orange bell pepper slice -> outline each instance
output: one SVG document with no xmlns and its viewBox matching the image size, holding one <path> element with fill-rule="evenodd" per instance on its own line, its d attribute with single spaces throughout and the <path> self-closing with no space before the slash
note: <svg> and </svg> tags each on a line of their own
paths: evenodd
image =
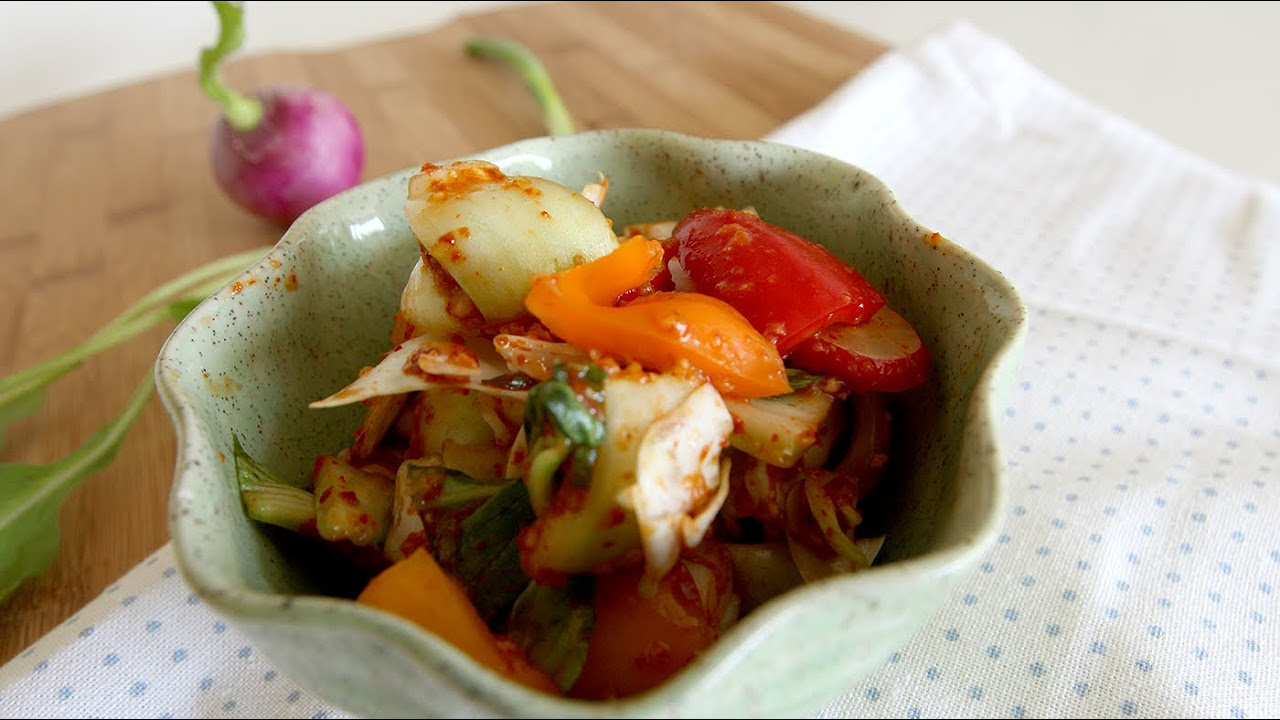
<svg viewBox="0 0 1280 720">
<path fill-rule="evenodd" d="M 509 638 L 493 634 L 469 599 L 463 586 L 443 569 L 426 549 L 420 547 L 411 554 L 388 567 L 372 578 L 358 596 L 356 602 L 404 617 L 446 640 L 481 664 L 523 685 L 552 694 L 560 694 L 560 689 L 552 677 L 532 664 L 518 644 Z"/>
<path fill-rule="evenodd" d="M 787 393 L 791 390 L 782 359 L 775 346 L 730 305 L 708 295 L 684 292 L 661 292 L 643 296 L 621 306 L 613 305 L 622 293 L 651 280 L 661 269 L 664 253 L 661 242 L 633 235 L 608 255 L 561 272 L 534 276 L 524 304 L 552 333 L 571 344 L 663 372 L 674 369 L 683 361 L 702 372 L 721 393 L 741 397 L 760 397 Z"/>
</svg>

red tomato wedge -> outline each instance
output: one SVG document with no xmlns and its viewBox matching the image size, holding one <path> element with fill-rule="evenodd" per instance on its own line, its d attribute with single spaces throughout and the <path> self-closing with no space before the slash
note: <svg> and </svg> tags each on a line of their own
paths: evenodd
<svg viewBox="0 0 1280 720">
<path fill-rule="evenodd" d="M 829 374 L 847 381 L 855 391 L 897 392 L 911 389 L 924 384 L 930 373 L 931 356 L 914 327 L 898 313 L 885 305 L 865 323 L 858 325 L 840 323 L 828 326 L 794 349 L 788 360 L 789 364 L 809 372 Z"/>
<path fill-rule="evenodd" d="M 819 244 L 763 220 L 749 212 L 727 209 L 705 208 L 690 212 L 678 222 L 672 233 L 680 263 L 697 292 L 723 300 L 740 312 L 760 333 L 770 340 L 784 357 L 797 345 L 832 323 L 863 324 L 885 304 L 885 299 L 860 273 Z"/>
</svg>

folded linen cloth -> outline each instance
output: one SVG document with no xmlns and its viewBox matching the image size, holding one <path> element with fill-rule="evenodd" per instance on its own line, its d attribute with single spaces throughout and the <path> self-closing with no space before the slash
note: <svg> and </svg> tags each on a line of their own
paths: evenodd
<svg viewBox="0 0 1280 720">
<path fill-rule="evenodd" d="M 935 618 L 885 666 L 824 712 L 827 717 L 1273 717 L 1280 711 L 1280 531 L 1272 518 L 1280 499 L 1280 383 L 1280 187 L 1229 173 L 1085 101 L 1046 77 L 1008 47 L 967 23 L 960 23 L 879 61 L 815 108 L 773 133 L 770 139 L 817 149 L 866 168 L 886 180 L 910 214 L 1005 272 L 1028 304 L 1031 329 L 1019 379 L 1006 404 L 1001 440 L 1009 461 L 1009 504 L 1002 535 L 979 571 L 962 583 Z"/>
<path fill-rule="evenodd" d="M 1014 281 L 1030 308 L 1031 326 L 1020 380 L 1009 396 L 1001 430 L 1011 486 L 1003 532 L 986 561 L 947 598 L 938 614 L 881 668 L 819 714 L 823 717 L 1277 717 L 1280 712 L 1280 532 L 1271 515 L 1280 502 L 1277 454 L 1280 448 L 1280 188 L 1226 171 L 1074 96 L 975 25 L 961 21 L 881 58 L 816 107 L 770 134 L 769 139 L 815 149 L 867 168 L 885 180 L 916 219 L 984 258 Z M 0 669 L 0 717 L 350 717 L 298 688 L 189 592 L 166 545 L 78 613 Z"/>
</svg>

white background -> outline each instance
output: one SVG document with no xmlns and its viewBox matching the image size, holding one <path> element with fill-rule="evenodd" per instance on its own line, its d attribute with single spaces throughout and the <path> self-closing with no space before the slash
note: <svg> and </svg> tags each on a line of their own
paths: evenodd
<svg viewBox="0 0 1280 720">
<path fill-rule="evenodd" d="M 865 2 L 793 1 L 787 4 L 899 46 L 957 19 L 966 19 L 1007 43 L 1042 70 L 1077 93 L 1233 171 L 1280 182 L 1280 14 L 1280 2 Z M 10 2 L 0 3 L 0 118 L 71 96 L 195 66 L 199 49 L 217 38 L 216 16 L 207 2 Z M 523 2 L 279 2 L 252 0 L 246 4 L 247 39 L 241 54 L 288 48 L 316 49 L 420 31 L 457 15 Z"/>
</svg>

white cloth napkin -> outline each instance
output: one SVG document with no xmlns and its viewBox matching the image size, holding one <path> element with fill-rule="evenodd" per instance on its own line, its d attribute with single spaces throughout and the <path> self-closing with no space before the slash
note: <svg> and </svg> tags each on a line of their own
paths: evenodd
<svg viewBox="0 0 1280 720">
<path fill-rule="evenodd" d="M 1228 172 L 1076 97 L 971 23 L 958 23 L 883 57 L 818 106 L 770 135 L 770 139 L 813 148 L 863 166 L 885 179 L 916 219 L 976 252 L 1011 278 L 1030 307 L 1031 328 L 1020 380 L 1008 399 L 1001 432 L 1009 467 L 1009 503 L 1002 536 L 983 564 L 946 599 L 939 613 L 881 668 L 819 714 L 825 717 L 1280 717 L 1280 484 L 1280 366 L 1280 188 Z M 0 715 L 7 717 L 349 717 L 297 688 L 188 591 L 166 546 L 73 617 L 0 669 Z"/>
</svg>

